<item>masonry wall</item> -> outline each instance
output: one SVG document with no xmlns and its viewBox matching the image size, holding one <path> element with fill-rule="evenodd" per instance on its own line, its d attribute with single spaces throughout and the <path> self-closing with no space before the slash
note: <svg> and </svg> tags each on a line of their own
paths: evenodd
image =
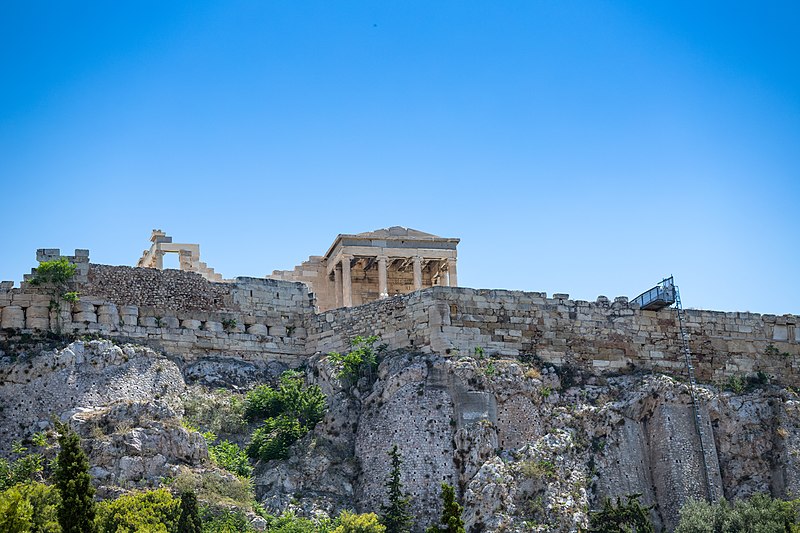
<svg viewBox="0 0 800 533">
<path fill-rule="evenodd" d="M 450 355 L 474 355 L 478 348 L 488 355 L 537 357 L 553 364 L 571 363 L 602 372 L 618 372 L 636 368 L 677 373 L 685 371 L 675 310 L 641 311 L 621 297 L 612 302 L 603 296 L 594 302 L 571 300 L 565 293 L 546 297 L 545 293 L 436 287 L 351 308 L 339 308 L 315 315 L 313 297 L 304 283 L 258 278 L 238 278 L 232 282 L 212 283 L 197 273 L 89 264 L 88 251 L 78 250 L 68 259 L 79 266 L 74 289 L 81 293 L 79 302 L 64 305 L 59 314 L 49 309 L 50 298 L 45 289 L 24 285 L 16 290 L 10 282 L 0 283 L 0 338 L 27 332 L 54 330 L 77 334 L 92 333 L 144 343 L 185 358 L 207 355 L 236 354 L 246 359 L 277 359 L 297 366 L 315 352 L 348 351 L 352 337 L 378 335 L 391 349 L 406 349 Z M 763 372 L 786 384 L 800 384 L 800 317 L 687 310 L 686 324 L 698 379 L 708 381 Z M 58 250 L 38 250 L 37 259 L 48 260 L 60 257 Z"/>
<path fill-rule="evenodd" d="M 62 302 L 60 312 L 51 309 L 51 297 L 45 288 L 31 286 L 26 283 L 16 290 L 10 282 L 0 283 L 0 338 L 26 333 L 49 330 L 75 334 L 96 334 L 149 345 L 185 359 L 191 359 L 203 355 L 237 355 L 247 360 L 279 360 L 294 366 L 304 363 L 306 352 L 306 324 L 313 311 L 314 303 L 304 284 L 255 278 L 237 278 L 233 282 L 213 283 L 192 272 L 88 264 L 88 253 L 80 257 L 82 274 L 70 288 L 80 292 L 80 300 L 74 303 Z M 57 256 L 50 253 L 47 261 Z"/>
<path fill-rule="evenodd" d="M 412 348 L 425 352 L 472 355 L 478 347 L 488 355 L 535 356 L 547 362 L 576 364 L 599 371 L 617 372 L 636 368 L 677 373 L 683 372 L 685 367 L 680 346 L 680 337 L 675 310 L 643 311 L 629 304 L 624 297 L 611 302 L 603 296 L 595 302 L 572 300 L 564 293 L 548 298 L 544 293 L 435 287 L 409 295 L 394 297 L 349 310 L 338 309 L 316 315 L 309 324 L 309 348 L 321 352 L 346 350 L 354 335 L 377 335 L 393 349 Z M 763 372 L 784 383 L 800 384 L 800 318 L 793 315 L 782 316 L 686 310 L 687 327 L 698 379 L 708 381 Z"/>
</svg>

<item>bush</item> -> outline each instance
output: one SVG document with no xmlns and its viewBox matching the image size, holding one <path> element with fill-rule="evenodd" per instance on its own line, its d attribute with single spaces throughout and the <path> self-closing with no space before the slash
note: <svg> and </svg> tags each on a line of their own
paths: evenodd
<svg viewBox="0 0 800 533">
<path fill-rule="evenodd" d="M 184 420 L 191 426 L 201 428 L 206 431 L 210 431 L 224 438 L 231 438 L 245 432 L 247 428 L 245 420 L 245 403 L 242 399 L 242 395 L 234 394 L 222 389 L 211 391 L 198 387 L 182 399 L 185 411 Z"/>
<path fill-rule="evenodd" d="M 195 493 L 199 499 L 208 502 L 213 502 L 219 506 L 234 506 L 248 511 L 252 510 L 253 492 L 251 480 L 238 477 L 232 474 L 211 470 L 196 473 L 186 467 L 182 467 L 171 486 L 179 493 L 190 491 Z"/>
<path fill-rule="evenodd" d="M 342 511 L 339 517 L 339 525 L 333 531 L 333 533 L 385 533 L 386 529 L 380 522 L 375 513 L 356 514 L 348 511 Z"/>
<path fill-rule="evenodd" d="M 247 478 L 252 474 L 252 467 L 249 462 L 247 455 L 238 445 L 227 440 L 224 440 L 218 444 L 209 446 L 209 454 L 213 462 L 219 466 L 239 476 Z"/>
<path fill-rule="evenodd" d="M 256 531 L 251 525 L 247 517 L 242 511 L 236 510 L 215 510 L 209 507 L 204 507 L 200 512 L 203 524 L 202 529 L 203 533 L 238 533 L 243 532 L 247 533 Z"/>
<path fill-rule="evenodd" d="M 11 533 L 32 531 L 44 533 L 59 533 L 61 529 L 58 523 L 57 510 L 59 499 L 58 491 L 54 487 L 36 482 L 28 482 L 15 485 L 0 493 L 0 531 Z"/>
<path fill-rule="evenodd" d="M 280 517 L 273 517 L 268 520 L 268 531 L 271 533 L 324 533 L 328 528 L 321 527 L 313 521 L 307 518 L 297 517 L 291 510 L 283 513 Z"/>
<path fill-rule="evenodd" d="M 282 415 L 275 418 L 268 418 L 263 425 L 254 431 L 247 452 L 250 457 L 264 460 L 283 459 L 287 458 L 289 447 L 307 432 L 297 419 L 287 415 Z"/>
<path fill-rule="evenodd" d="M 650 507 L 641 505 L 639 501 L 641 494 L 627 495 L 624 503 L 618 496 L 614 504 L 608 497 L 604 501 L 601 510 L 592 512 L 590 516 L 590 533 L 627 533 L 633 531 L 641 533 L 653 533 L 654 529 L 649 517 Z"/>
<path fill-rule="evenodd" d="M 288 370 L 281 377 L 277 391 L 262 385 L 247 395 L 245 413 L 251 413 L 247 416 L 267 415 L 263 425 L 254 431 L 246 452 L 251 458 L 266 460 L 287 458 L 289 447 L 314 427 L 323 417 L 327 407 L 326 398 L 318 386 L 304 386 L 303 374 Z"/>
<path fill-rule="evenodd" d="M 732 504 L 724 500 L 712 504 L 705 501 L 691 500 L 680 509 L 680 522 L 674 533 L 714 533 L 718 532 L 733 533 L 771 533 L 799 531 L 797 518 L 798 500 L 788 502 L 773 498 L 764 494 L 758 494 L 747 500 L 739 500 Z"/>
<path fill-rule="evenodd" d="M 337 377 L 345 383 L 352 385 L 356 384 L 361 376 L 365 376 L 371 379 L 377 366 L 377 355 L 373 345 L 380 339 L 376 336 L 364 337 L 360 336 L 356 336 L 351 342 L 353 348 L 348 354 L 344 355 L 337 352 L 332 352 L 327 355 L 331 363 L 337 371 Z"/>
<path fill-rule="evenodd" d="M 278 415 L 282 409 L 282 399 L 280 393 L 268 385 L 260 385 L 247 393 L 244 405 L 244 416 L 249 420 L 260 420 Z"/>
<path fill-rule="evenodd" d="M 97 506 L 97 517 L 95 522 L 99 532 L 108 533 L 132 533 L 143 531 L 165 533 L 175 531 L 180 512 L 180 500 L 173 498 L 170 492 L 165 489 L 160 489 L 127 494 L 113 500 L 101 501 Z"/>
<path fill-rule="evenodd" d="M 37 453 L 28 453 L 28 449 L 17 442 L 12 443 L 12 453 L 18 456 L 16 460 L 10 461 L 0 457 L 0 492 L 17 484 L 32 480 L 37 477 L 43 468 L 43 459 L 41 455 Z"/>
</svg>

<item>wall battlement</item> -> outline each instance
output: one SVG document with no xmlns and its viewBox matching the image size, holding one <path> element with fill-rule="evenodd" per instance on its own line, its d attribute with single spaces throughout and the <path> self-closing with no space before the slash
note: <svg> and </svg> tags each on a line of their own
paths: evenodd
<svg viewBox="0 0 800 533">
<path fill-rule="evenodd" d="M 64 305 L 59 314 L 49 309 L 50 297 L 43 289 L 25 284 L 16 290 L 11 282 L 0 283 L 0 338 L 38 330 L 60 330 L 67 333 L 96 334 L 150 345 L 189 360 L 205 355 L 236 354 L 248 360 L 279 360 L 296 367 L 313 354 L 348 350 L 352 337 L 376 335 L 392 349 L 408 349 L 454 356 L 484 354 L 488 356 L 535 357 L 549 363 L 577 365 L 596 372 L 618 372 L 640 369 L 680 374 L 685 371 L 675 310 L 643 311 L 622 296 L 613 301 L 601 296 L 594 302 L 569 299 L 568 294 L 473 289 L 438 286 L 354 307 L 315 313 L 314 298 L 303 283 L 257 278 L 240 278 L 224 283 L 212 282 L 193 272 L 89 264 L 88 251 L 80 250 L 68 258 L 80 266 L 73 288 L 81 294 L 79 302 Z M 731 376 L 745 377 L 761 372 L 784 384 L 800 385 L 800 317 L 686 310 L 687 326 L 698 379 L 717 382 Z M 41 261 L 61 257 L 58 250 L 40 250 Z"/>
</svg>

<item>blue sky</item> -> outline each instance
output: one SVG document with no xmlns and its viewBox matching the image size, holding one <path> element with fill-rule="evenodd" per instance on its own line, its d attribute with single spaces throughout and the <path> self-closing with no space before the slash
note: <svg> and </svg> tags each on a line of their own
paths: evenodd
<svg viewBox="0 0 800 533">
<path fill-rule="evenodd" d="M 264 275 L 325 251 L 336 235 L 399 225 L 459 238 L 459 281 L 466 286 L 570 293 L 575 298 L 634 296 L 665 276 L 674 273 L 686 307 L 800 314 L 799 250 L 800 141 L 800 3 L 710 2 L 430 1 L 296 1 L 0 3 L 0 226 L 3 230 L 0 279 L 19 280 L 35 263 L 35 248 L 89 248 L 93 262 L 134 265 L 154 228 L 162 228 L 178 242 L 200 242 L 203 259 L 227 277 Z"/>
</svg>

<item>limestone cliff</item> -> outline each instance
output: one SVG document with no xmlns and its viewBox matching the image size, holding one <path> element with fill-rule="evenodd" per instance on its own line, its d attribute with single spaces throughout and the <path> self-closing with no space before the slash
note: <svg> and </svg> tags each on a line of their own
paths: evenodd
<svg viewBox="0 0 800 533">
<path fill-rule="evenodd" d="M 661 374 L 598 375 L 535 361 L 484 357 L 480 352 L 466 356 L 395 351 L 384 355 L 373 381 L 346 388 L 337 380 L 325 355 L 314 355 L 305 367 L 308 381 L 319 384 L 328 397 L 329 409 L 322 423 L 293 447 L 290 459 L 258 464 L 254 475 L 257 497 L 272 511 L 294 508 L 306 513 L 354 508 L 360 511 L 378 510 L 389 465 L 387 450 L 396 443 L 404 459 L 402 482 L 411 495 L 418 530 L 434 521 L 439 511 L 438 490 L 442 481 L 455 485 L 464 507 L 469 531 L 574 531 L 587 524 L 588 514 L 604 497 L 640 492 L 645 503 L 654 504 L 653 519 L 667 530 L 675 525 L 678 509 L 686 498 L 704 496 L 707 484 L 686 383 Z M 274 379 L 283 367 L 265 362 L 254 364 L 235 356 L 182 359 L 167 357 L 149 348 L 98 340 L 74 342 L 61 347 L 7 343 L 0 357 L 0 454 L 9 455 L 11 443 L 47 427 L 51 416 L 73 421 L 89 451 L 95 480 L 104 495 L 136 487 L 156 486 L 186 467 L 197 470 L 209 468 L 206 444 L 199 434 L 182 426 L 184 404 L 197 379 L 235 392 Z M 701 414 L 713 446 L 708 467 L 709 481 L 729 498 L 765 491 L 779 497 L 800 492 L 800 421 L 797 396 L 792 390 L 764 383 L 740 395 L 703 385 L 699 391 Z M 230 437 L 245 443 L 247 436 L 244 432 Z"/>
</svg>

